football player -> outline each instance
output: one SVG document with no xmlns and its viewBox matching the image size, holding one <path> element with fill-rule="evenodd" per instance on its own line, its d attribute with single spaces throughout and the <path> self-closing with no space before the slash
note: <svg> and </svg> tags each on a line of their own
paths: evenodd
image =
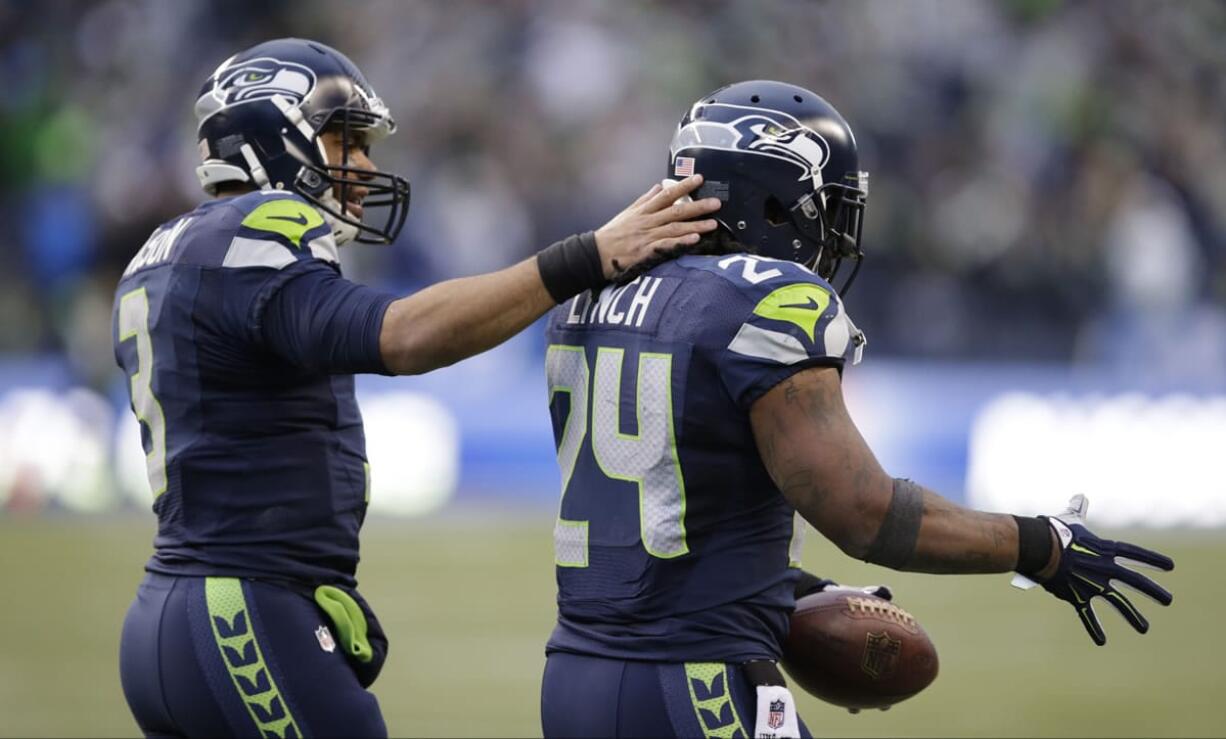
<svg viewBox="0 0 1226 739">
<path fill-rule="evenodd" d="M 196 102 L 202 188 L 214 198 L 157 229 L 132 260 L 118 286 L 113 318 L 116 359 L 130 379 L 132 408 L 139 419 L 159 524 L 154 553 L 122 629 L 121 668 L 122 689 L 142 731 L 151 736 L 382 736 L 387 734 L 375 697 L 366 690 L 381 669 L 388 644 L 369 606 L 355 589 L 358 535 L 370 499 L 362 422 L 354 395 L 354 373 L 414 374 L 436 369 L 488 349 L 517 333 L 562 300 L 603 283 L 645 257 L 693 242 L 716 223 L 697 219 L 720 206 L 714 199 L 675 205 L 701 178 L 649 191 L 598 231 L 570 237 L 530 259 L 499 272 L 445 282 L 400 299 L 348 281 L 340 275 L 337 248 L 350 241 L 393 242 L 405 221 L 410 187 L 404 178 L 375 169 L 370 147 L 395 130 L 395 121 L 361 73 L 342 53 L 313 41 L 285 39 L 260 44 L 225 60 L 207 80 Z"/>
<path fill-rule="evenodd" d="M 717 231 L 702 237 L 695 253 L 648 268 L 629 284 L 581 293 L 551 313 L 546 364 L 550 405 L 562 478 L 562 497 L 554 534 L 559 618 L 548 645 L 542 692 L 542 720 L 545 736 L 807 736 L 776 665 L 795 597 L 827 584 L 799 570 L 801 516 L 851 556 L 899 570 L 946 573 L 1019 572 L 1073 605 L 1096 644 L 1106 642 L 1090 603 L 1109 602 L 1141 633 L 1149 626 L 1118 586 L 1126 585 L 1166 606 L 1171 594 L 1124 564 L 1129 561 L 1170 570 L 1171 559 L 1129 544 L 1097 538 L 1084 526 L 1084 498 L 1059 517 L 1019 517 L 968 510 L 906 479 L 892 477 L 881 468 L 846 412 L 840 382 L 845 364 L 859 362 L 866 340 L 847 314 L 836 280 L 845 294 L 861 262 L 860 234 L 868 192 L 851 129 L 831 104 L 807 89 L 772 81 L 749 81 L 724 87 L 696 101 L 682 119 L 670 146 L 670 175 L 704 174 L 705 182 L 695 193 L 723 200 Z"/>
</svg>

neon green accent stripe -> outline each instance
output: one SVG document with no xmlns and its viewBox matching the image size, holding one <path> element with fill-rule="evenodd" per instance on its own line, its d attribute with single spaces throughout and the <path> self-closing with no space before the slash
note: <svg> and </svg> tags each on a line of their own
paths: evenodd
<svg viewBox="0 0 1226 739">
<path fill-rule="evenodd" d="M 276 198 L 264 202 L 244 218 L 242 225 L 249 228 L 278 234 L 286 238 L 297 248 L 301 248 L 301 239 L 305 233 L 324 224 L 324 220 L 317 210 L 304 203 L 292 198 Z"/>
<path fill-rule="evenodd" d="M 817 322 L 829 305 L 831 295 L 820 286 L 810 283 L 796 283 L 775 290 L 760 301 L 755 308 L 753 313 L 764 318 L 792 323 L 802 329 L 811 341 L 815 341 L 815 330 Z"/>
<path fill-rule="evenodd" d="M 724 663 L 686 663 L 685 668 L 687 684 L 696 717 L 705 737 L 721 739 L 730 739 L 735 736 L 747 736 L 731 698 L 728 673 Z"/>
<path fill-rule="evenodd" d="M 1104 588 L 1098 584 L 1076 573 L 1072 573 L 1074 577 L 1075 577 L 1091 586 L 1099 593 L 1103 592 Z"/>
<path fill-rule="evenodd" d="M 1073 550 L 1087 555 L 1096 557 L 1100 556 L 1099 553 L 1093 551 L 1083 546 L 1076 543 L 1072 543 L 1069 548 Z"/>
<path fill-rule="evenodd" d="M 233 578 L 208 577 L 205 584 L 205 591 L 209 618 L 219 651 L 235 687 L 258 731 L 263 736 L 285 737 L 287 732 L 292 730 L 292 736 L 302 736 L 302 732 L 290 713 L 271 672 L 266 665 L 256 637 L 240 580 Z"/>
<path fill-rule="evenodd" d="M 1112 591 L 1107 593 L 1106 596 L 1112 598 L 1136 618 L 1140 620 L 1140 615 L 1130 603 L 1117 592 Z"/>
<path fill-rule="evenodd" d="M 1077 608 L 1077 612 L 1084 626 L 1091 635 L 1095 643 L 1101 644 L 1105 642 L 1105 636 L 1102 630 L 1089 606 Z"/>
</svg>

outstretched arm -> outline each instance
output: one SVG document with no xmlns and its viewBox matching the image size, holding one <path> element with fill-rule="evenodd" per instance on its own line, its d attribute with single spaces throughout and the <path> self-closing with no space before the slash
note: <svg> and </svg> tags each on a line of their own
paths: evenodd
<svg viewBox="0 0 1226 739">
<path fill-rule="evenodd" d="M 712 198 L 686 203 L 673 204 L 702 184 L 701 176 L 694 176 L 668 188 L 654 187 L 593 234 L 599 265 L 590 250 L 592 235 L 576 237 L 537 256 L 496 272 L 441 282 L 392 303 L 385 314 L 380 337 L 380 350 L 387 369 L 396 374 L 421 374 L 488 350 L 517 334 L 557 304 L 584 289 L 615 277 L 644 259 L 696 242 L 700 234 L 715 229 L 715 220 L 693 220 L 718 209 L 719 200 Z"/>
<path fill-rule="evenodd" d="M 556 304 L 542 284 L 534 257 L 497 272 L 441 282 L 392 303 L 385 314 L 379 346 L 388 371 L 401 375 L 425 373 L 490 349 L 524 329 Z"/>
<path fill-rule="evenodd" d="M 1018 523 L 1012 516 L 986 513 L 964 508 L 908 480 L 893 479 L 883 470 L 852 421 L 844 405 L 839 375 L 833 368 L 814 368 L 800 371 L 762 396 L 751 408 L 751 420 L 762 460 L 780 490 L 805 519 L 850 556 L 901 570 L 940 573 L 986 573 L 1011 571 L 1018 567 L 1019 543 Z M 1053 534 L 1051 554 L 1038 578 L 1055 570 L 1059 549 Z"/>
<path fill-rule="evenodd" d="M 1095 644 L 1104 645 L 1107 640 L 1093 609 L 1095 600 L 1109 602 L 1139 632 L 1146 633 L 1150 625 L 1119 587 L 1126 586 L 1164 606 L 1172 603 L 1172 594 L 1130 566 L 1139 564 L 1170 571 L 1175 565 L 1168 557 L 1129 543 L 1098 538 L 1085 527 L 1086 500 L 1075 495 L 1069 510 L 1057 516 L 1031 518 L 985 513 L 961 507 L 910 481 L 891 478 L 884 472 L 851 420 L 844 405 L 837 370 L 827 368 L 802 370 L 764 394 L 751 408 L 751 420 L 762 460 L 783 494 L 805 518 L 849 555 L 895 569 L 936 573 L 988 573 L 1015 570 L 1040 582 L 1048 592 L 1072 605 Z"/>
</svg>

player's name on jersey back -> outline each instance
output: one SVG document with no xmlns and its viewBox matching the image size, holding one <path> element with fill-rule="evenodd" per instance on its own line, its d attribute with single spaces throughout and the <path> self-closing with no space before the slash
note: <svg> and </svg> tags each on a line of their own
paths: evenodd
<svg viewBox="0 0 1226 739">
<path fill-rule="evenodd" d="M 123 275 L 127 276 L 143 268 L 156 265 L 168 261 L 181 234 L 185 231 L 192 221 L 193 217 L 186 217 L 169 227 L 163 227 L 156 230 L 138 252 L 124 271 Z"/>
<path fill-rule="evenodd" d="M 573 326 L 604 326 L 651 331 L 657 322 L 662 309 L 676 287 L 676 280 L 645 275 L 623 286 L 608 286 L 595 296 L 590 292 L 581 293 L 569 303 L 562 328 Z"/>
</svg>

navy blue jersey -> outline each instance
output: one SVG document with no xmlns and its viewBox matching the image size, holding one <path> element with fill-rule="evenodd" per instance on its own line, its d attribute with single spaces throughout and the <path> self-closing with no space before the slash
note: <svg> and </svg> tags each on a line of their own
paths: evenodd
<svg viewBox="0 0 1226 739">
<path fill-rule="evenodd" d="M 857 353 L 864 340 L 849 320 L 837 295 L 825 281 L 798 264 L 745 255 L 689 256 L 659 266 L 627 286 L 576 297 L 550 314 L 547 375 L 563 490 L 555 536 L 559 618 L 547 650 L 635 660 L 733 662 L 759 658 L 778 658 L 792 601 L 799 547 L 798 519 L 761 464 L 748 415 L 753 402 L 784 379 L 807 366 L 842 366 L 846 354 Z"/>
<path fill-rule="evenodd" d="M 384 314 L 392 298 L 341 278 L 335 243 L 322 215 L 295 194 L 257 192 L 209 202 L 159 228 L 131 261 L 118 286 L 114 314 L 115 357 L 130 379 L 132 406 L 140 422 L 159 527 L 149 571 L 181 575 L 225 575 L 353 584 L 358 556 L 358 531 L 365 515 L 368 479 L 362 421 L 355 399 L 352 372 L 385 372 L 377 346 Z"/>
</svg>

